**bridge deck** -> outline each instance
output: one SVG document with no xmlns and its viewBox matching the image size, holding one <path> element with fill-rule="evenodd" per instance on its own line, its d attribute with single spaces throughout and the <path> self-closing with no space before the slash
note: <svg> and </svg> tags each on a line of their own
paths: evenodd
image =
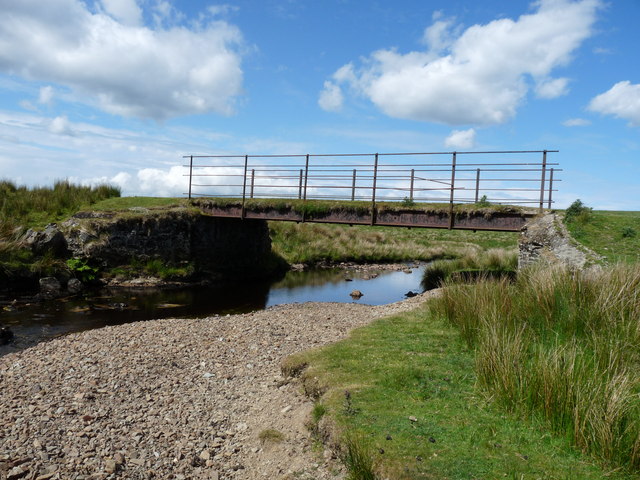
<svg viewBox="0 0 640 480">
<path fill-rule="evenodd" d="M 325 208 L 313 209 L 314 201 L 297 204 L 270 206 L 262 202 L 258 203 L 246 202 L 244 206 L 240 203 L 218 203 L 214 200 L 199 199 L 192 202 L 206 215 L 225 218 L 259 219 L 273 221 L 285 221 L 361 225 L 415 228 L 429 228 L 516 232 L 521 230 L 527 221 L 538 213 L 530 209 L 500 206 L 470 209 L 466 208 L 449 209 L 429 207 L 428 205 L 403 208 L 399 206 L 389 207 L 383 206 L 376 208 L 345 208 L 343 204 L 334 208 L 326 208 L 326 202 L 322 202 Z"/>
</svg>

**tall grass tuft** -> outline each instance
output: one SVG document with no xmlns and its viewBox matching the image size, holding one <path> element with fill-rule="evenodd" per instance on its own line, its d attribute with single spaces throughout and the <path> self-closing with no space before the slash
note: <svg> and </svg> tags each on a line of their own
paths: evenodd
<svg viewBox="0 0 640 480">
<path fill-rule="evenodd" d="M 74 185 L 65 180 L 55 182 L 53 187 L 41 187 L 29 188 L 25 186 L 17 186 L 8 180 L 0 180 L 0 224 L 2 228 L 0 234 L 3 238 L 7 238 L 15 228 L 38 226 L 51 221 L 55 221 L 73 213 L 82 207 L 87 206 L 107 198 L 120 196 L 119 188 L 107 185 L 101 185 L 93 187 Z"/>
<path fill-rule="evenodd" d="M 346 435 L 342 443 L 341 459 L 348 472 L 347 480 L 375 480 L 379 478 L 374 471 L 374 465 L 373 456 L 371 452 L 371 448 L 364 436 L 351 433 Z"/>
<path fill-rule="evenodd" d="M 515 283 L 498 280 L 485 279 L 474 285 L 449 284 L 440 299 L 434 301 L 432 308 L 458 326 L 465 341 L 475 349 L 478 384 L 498 402 L 510 410 L 543 417 L 554 431 L 569 438 L 575 445 L 606 463 L 635 472 L 640 471 L 640 264 L 617 266 L 594 272 L 570 272 L 559 268 L 531 270 L 521 273 Z"/>
<path fill-rule="evenodd" d="M 485 251 L 470 249 L 460 253 L 458 257 L 451 260 L 442 259 L 434 261 L 427 266 L 423 274 L 422 287 L 426 290 L 440 287 L 442 283 L 451 280 L 461 282 L 483 278 L 514 278 L 517 267 L 517 251 L 504 249 L 493 248 Z"/>
</svg>

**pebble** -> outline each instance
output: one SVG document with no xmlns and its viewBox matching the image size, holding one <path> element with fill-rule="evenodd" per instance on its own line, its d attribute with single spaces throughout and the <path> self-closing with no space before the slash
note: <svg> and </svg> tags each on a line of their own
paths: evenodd
<svg viewBox="0 0 640 480">
<path fill-rule="evenodd" d="M 127 324 L 70 334 L 0 358 L 0 478 L 5 471 L 8 478 L 59 479 L 231 479 L 282 478 L 281 472 L 292 471 L 291 478 L 327 480 L 345 478 L 331 452 L 319 460 L 313 452 L 313 442 L 305 425 L 314 404 L 280 374 L 280 361 L 292 353 L 335 341 L 346 336 L 350 330 L 380 317 L 416 308 L 428 294 L 394 304 L 374 307 L 365 305 L 313 303 L 286 305 L 248 314 L 190 319 L 165 319 Z M 286 440 L 270 448 L 261 448 L 259 433 L 269 428 L 281 432 Z"/>
</svg>

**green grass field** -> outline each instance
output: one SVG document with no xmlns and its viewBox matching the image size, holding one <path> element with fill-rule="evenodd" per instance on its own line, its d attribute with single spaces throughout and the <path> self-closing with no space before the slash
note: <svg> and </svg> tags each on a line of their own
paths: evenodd
<svg viewBox="0 0 640 480">
<path fill-rule="evenodd" d="M 640 261 L 640 212 L 610 211 L 594 211 L 584 217 L 580 217 L 566 225 L 574 238 L 600 255 L 609 263 L 623 262 L 631 263 Z"/>
</svg>

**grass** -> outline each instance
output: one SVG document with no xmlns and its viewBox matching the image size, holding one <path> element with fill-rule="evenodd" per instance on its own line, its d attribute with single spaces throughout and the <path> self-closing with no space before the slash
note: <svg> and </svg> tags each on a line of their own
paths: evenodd
<svg viewBox="0 0 640 480">
<path fill-rule="evenodd" d="M 134 278 L 144 276 L 156 277 L 168 281 L 183 281 L 193 277 L 196 271 L 195 266 L 191 263 L 182 263 L 177 265 L 158 259 L 152 259 L 144 262 L 133 258 L 128 265 L 122 265 L 103 273 L 108 277 Z"/>
<path fill-rule="evenodd" d="M 603 257 L 606 262 L 611 263 L 623 262 L 627 263 L 640 262 L 640 212 L 620 211 L 592 211 L 588 214 L 576 216 L 573 220 L 566 223 L 568 229 L 574 238 Z"/>
<path fill-rule="evenodd" d="M 424 308 L 416 311 L 376 321 L 368 326 L 352 331 L 348 339 L 320 349 L 300 353 L 286 359 L 283 368 L 284 373 L 302 370 L 302 380 L 307 391 L 315 393 L 322 408 L 314 416 L 323 425 L 342 446 L 342 459 L 354 437 L 376 477 L 355 474 L 361 469 L 346 465 L 354 478 L 433 479 L 602 479 L 606 471 L 570 446 L 566 439 L 550 434 L 543 421 L 507 412 L 476 388 L 474 351 L 461 339 L 459 332 L 452 324 Z M 631 478 L 619 472 L 606 472 L 611 479 Z"/>
<path fill-rule="evenodd" d="M 189 205 L 188 200 L 183 198 L 149 197 L 122 197 L 105 199 L 93 205 L 91 211 L 105 211 L 120 212 L 132 209 L 148 209 L 165 208 L 185 206 Z"/>
<path fill-rule="evenodd" d="M 483 232 L 475 233 L 471 231 L 426 229 L 409 229 L 382 227 L 354 226 L 349 227 L 338 225 L 284 222 L 269 222 L 273 250 L 290 263 L 306 263 L 354 261 L 359 263 L 378 262 L 427 261 L 442 258 L 454 258 L 496 248 L 500 248 L 514 251 L 517 247 L 517 234 L 506 232 Z"/>
<path fill-rule="evenodd" d="M 255 199 L 247 198 L 244 203 L 245 207 L 256 211 L 275 210 L 279 212 L 292 211 L 299 214 L 304 214 L 311 217 L 325 215 L 332 212 L 353 212 L 359 214 L 370 214 L 372 203 L 368 201 L 326 200 L 313 200 L 265 198 Z M 454 213 L 459 216 L 465 216 L 470 214 L 489 215 L 497 212 L 510 213 L 518 213 L 531 212 L 531 209 L 517 206 L 501 205 L 494 205 L 485 202 L 479 203 L 455 204 L 453 208 Z M 409 210 L 434 213 L 449 213 L 450 203 L 419 203 L 406 200 L 400 202 L 388 202 L 380 201 L 376 202 L 376 207 L 379 212 L 390 211 L 405 211 Z M 200 198 L 192 201 L 196 205 L 200 203 L 222 207 L 242 207 L 242 199 L 236 198 Z"/>
<path fill-rule="evenodd" d="M 462 282 L 474 281 L 484 278 L 515 278 L 517 270 L 518 259 L 516 250 L 494 249 L 480 250 L 471 250 L 463 256 L 450 260 L 437 260 L 429 264 L 425 269 L 421 283 L 423 288 L 427 290 L 440 287 L 442 283 L 449 281 Z"/>
<path fill-rule="evenodd" d="M 94 187 L 86 187 L 73 185 L 66 181 L 58 181 L 51 188 L 44 187 L 28 188 L 24 186 L 17 186 L 10 181 L 2 180 L 0 184 L 0 284 L 20 278 L 27 279 L 34 275 L 47 276 L 66 268 L 65 263 L 48 254 L 37 256 L 20 246 L 20 238 L 28 228 L 40 228 L 49 223 L 62 221 L 81 208 L 85 208 L 102 200 L 120 195 L 119 189 L 105 185 Z"/>
<path fill-rule="evenodd" d="M 573 273 L 559 269 L 534 270 L 521 273 L 515 285 L 500 281 L 484 281 L 472 286 L 449 285 L 433 306 L 433 314 L 445 317 L 459 329 L 469 348 L 475 349 L 475 366 L 479 386 L 505 409 L 519 415 L 538 418 L 554 432 L 608 467 L 640 474 L 640 298 L 640 264 L 620 265 L 597 272 Z"/>
<path fill-rule="evenodd" d="M 280 443 L 284 441 L 285 437 L 283 433 L 277 430 L 273 429 L 265 429 L 259 433 L 258 437 L 262 444 L 273 443 Z"/>
<path fill-rule="evenodd" d="M 44 187 L 28 188 L 24 186 L 17 186 L 11 182 L 4 180 L 0 182 L 0 237 L 6 238 L 11 236 L 12 232 L 16 227 L 29 228 L 36 228 L 45 226 L 46 224 L 63 220 L 80 209 L 91 205 L 108 198 L 120 196 L 120 190 L 115 187 L 104 185 L 93 187 L 86 187 L 71 184 L 67 181 L 57 181 L 53 187 Z"/>
</svg>

